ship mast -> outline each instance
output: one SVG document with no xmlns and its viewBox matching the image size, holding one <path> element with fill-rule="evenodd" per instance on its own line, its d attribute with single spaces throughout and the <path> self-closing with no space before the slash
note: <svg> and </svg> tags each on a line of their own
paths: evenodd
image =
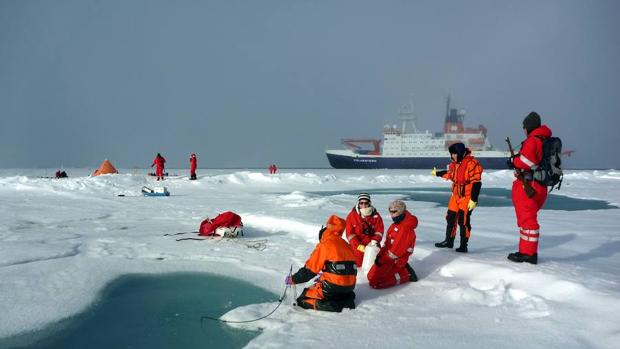
<svg viewBox="0 0 620 349">
<path fill-rule="evenodd" d="M 464 123 L 465 111 L 462 109 L 458 110 L 455 108 L 451 108 L 451 97 L 449 94 L 446 99 L 446 114 L 444 124 L 444 133 L 461 133 L 465 131 Z"/>
<path fill-rule="evenodd" d="M 409 101 L 400 108 L 399 113 L 399 119 L 402 121 L 401 134 L 405 134 L 407 123 L 411 124 L 412 129 L 412 133 L 417 133 L 418 131 L 416 127 L 416 118 L 414 113 L 413 96 L 414 95 L 410 95 Z"/>
</svg>

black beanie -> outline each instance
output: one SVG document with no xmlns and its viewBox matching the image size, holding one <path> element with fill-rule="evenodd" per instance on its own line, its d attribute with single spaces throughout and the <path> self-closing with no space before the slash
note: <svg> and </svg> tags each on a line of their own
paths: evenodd
<svg viewBox="0 0 620 349">
<path fill-rule="evenodd" d="M 523 123 L 523 128 L 525 128 L 526 129 L 528 134 L 534 130 L 535 129 L 541 126 L 541 120 L 540 116 L 536 112 L 532 111 L 524 118 Z"/>
<path fill-rule="evenodd" d="M 460 162 L 464 157 L 466 152 L 466 148 L 464 144 L 459 142 L 460 143 L 455 143 L 451 145 L 448 149 L 450 154 L 457 154 L 457 162 Z"/>
</svg>

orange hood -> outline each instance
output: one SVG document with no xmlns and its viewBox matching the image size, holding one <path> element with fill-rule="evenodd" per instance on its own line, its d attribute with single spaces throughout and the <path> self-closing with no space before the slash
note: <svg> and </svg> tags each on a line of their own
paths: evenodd
<svg viewBox="0 0 620 349">
<path fill-rule="evenodd" d="M 335 215 L 329 217 L 326 223 L 326 229 L 323 234 L 321 240 L 322 241 L 327 238 L 336 236 L 339 237 L 341 236 L 345 228 L 346 224 L 345 220 Z"/>
</svg>

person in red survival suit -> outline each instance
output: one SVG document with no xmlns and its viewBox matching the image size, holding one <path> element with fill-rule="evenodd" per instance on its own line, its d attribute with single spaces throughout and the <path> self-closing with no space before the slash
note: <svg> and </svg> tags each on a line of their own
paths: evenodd
<svg viewBox="0 0 620 349">
<path fill-rule="evenodd" d="M 192 153 L 190 156 L 189 160 L 190 164 L 190 180 L 195 180 L 197 179 L 196 175 L 197 161 L 196 154 Z"/>
<path fill-rule="evenodd" d="M 355 309 L 355 295 L 354 291 L 356 280 L 357 269 L 355 263 L 355 256 L 348 244 L 341 236 L 345 228 L 345 220 L 333 214 L 328 220 L 326 226 L 319 231 L 319 242 L 304 266 L 291 276 L 287 275 L 285 279 L 286 286 L 307 282 L 318 274 L 320 275 L 313 285 L 305 289 L 297 299 L 297 305 L 305 309 L 310 309 L 335 312 L 341 312 L 343 308 Z"/>
<path fill-rule="evenodd" d="M 409 257 L 413 254 L 416 238 L 415 228 L 417 227 L 418 223 L 417 217 L 413 215 L 407 210 L 404 202 L 400 200 L 396 200 L 389 204 L 389 212 L 393 222 L 388 229 L 386 239 L 384 245 L 379 252 L 371 269 L 368 274 L 369 287 L 378 289 L 387 288 L 396 285 L 408 282 L 414 282 L 418 281 L 417 275 L 408 262 Z"/>
<path fill-rule="evenodd" d="M 156 171 L 157 181 L 162 180 L 164 180 L 164 169 L 166 160 L 165 159 L 159 152 L 153 161 L 151 167 L 156 166 Z"/>
<path fill-rule="evenodd" d="M 384 228 L 383 218 L 371 204 L 370 194 L 361 192 L 358 196 L 358 203 L 346 217 L 346 235 L 350 245 L 356 257 L 356 263 L 357 267 L 361 267 L 365 251 L 366 246 L 370 244 L 379 246 L 383 236 Z"/>
<path fill-rule="evenodd" d="M 552 130 L 545 125 L 541 125 L 541 117 L 535 112 L 531 112 L 523 119 L 523 128 L 527 138 L 522 143 L 519 153 L 513 158 L 508 159 L 509 168 L 522 169 L 524 178 L 528 181 L 535 191 L 535 196 L 527 198 L 523 184 L 517 179 L 513 182 L 512 191 L 512 199 L 516 214 L 520 234 L 519 251 L 509 254 L 507 258 L 514 262 L 526 262 L 537 265 L 537 253 L 540 227 L 537 220 L 537 214 L 544 204 L 547 196 L 547 187 L 533 179 L 533 172 L 541 162 L 543 155 L 542 144 L 543 140 L 552 136 Z"/>
</svg>

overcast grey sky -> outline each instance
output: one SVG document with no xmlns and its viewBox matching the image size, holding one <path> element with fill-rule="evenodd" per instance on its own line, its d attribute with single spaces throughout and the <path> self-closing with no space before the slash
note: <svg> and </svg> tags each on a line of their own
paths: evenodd
<svg viewBox="0 0 620 349">
<path fill-rule="evenodd" d="M 106 157 L 120 168 L 147 167 L 157 152 L 163 153 L 171 167 L 187 167 L 188 154 L 197 152 L 200 167 L 265 167 L 273 162 L 282 167 L 329 167 L 324 152 L 326 146 L 338 147 L 342 138 L 382 137 L 382 125 L 395 123 L 398 110 L 413 92 L 419 129 L 442 130 L 446 95 L 450 92 L 455 105 L 467 110 L 467 125 L 485 124 L 494 146 L 505 149 L 504 138 L 509 135 L 516 144 L 522 139 L 521 120 L 532 110 L 539 112 L 555 134 L 563 139 L 565 148 L 578 150 L 566 163 L 571 167 L 594 168 L 620 168 L 618 152 L 620 69 L 620 1 L 573 1 L 569 0 L 489 1 L 272 1 L 54 0 L 0 0 L 0 167 L 96 167 Z"/>
</svg>

